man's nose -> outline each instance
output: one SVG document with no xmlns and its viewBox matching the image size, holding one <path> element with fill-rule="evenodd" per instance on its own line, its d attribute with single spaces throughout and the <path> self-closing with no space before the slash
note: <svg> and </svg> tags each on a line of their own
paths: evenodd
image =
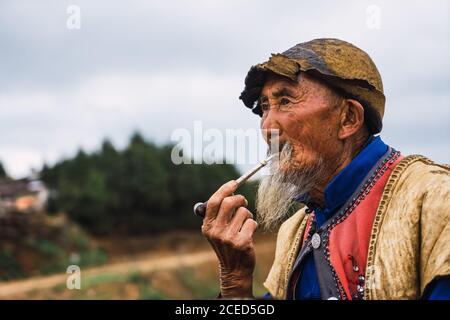
<svg viewBox="0 0 450 320">
<path fill-rule="evenodd" d="M 272 139 L 277 139 L 281 136 L 282 132 L 282 131 L 281 127 L 279 123 L 273 115 L 273 113 L 269 110 L 266 115 L 264 115 L 261 121 L 261 128 L 263 135 L 264 138 L 267 143 L 270 144 Z"/>
<path fill-rule="evenodd" d="M 269 111 L 264 112 L 263 116 L 262 114 L 261 125 L 261 129 L 264 130 L 270 130 L 275 125 L 276 121 L 274 115 L 274 113 L 272 109 L 267 110 Z"/>
</svg>

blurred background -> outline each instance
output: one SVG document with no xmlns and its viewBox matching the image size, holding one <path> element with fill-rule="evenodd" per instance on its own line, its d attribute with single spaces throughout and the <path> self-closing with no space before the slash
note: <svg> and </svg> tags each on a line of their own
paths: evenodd
<svg viewBox="0 0 450 320">
<path fill-rule="evenodd" d="M 171 158 L 177 129 L 194 134 L 194 123 L 199 121 L 204 130 L 258 130 L 259 118 L 246 109 L 238 98 L 249 67 L 300 42 L 322 37 L 334 37 L 349 41 L 369 53 L 382 75 L 387 100 L 382 139 L 405 154 L 420 153 L 440 163 L 450 163 L 450 1 L 255 1 L 116 1 L 60 0 L 30 1 L 2 0 L 0 6 L 0 299 L 185 299 L 214 298 L 218 292 L 216 258 L 200 233 L 201 221 L 192 214 L 192 204 L 208 198 L 222 183 L 235 178 L 253 164 L 248 162 L 221 164 L 174 164 Z M 262 284 L 273 260 L 274 234 L 256 235 L 257 267 L 255 274 L 255 294 L 261 295 L 265 292 Z M 67 268 L 74 265 L 81 269 L 81 289 L 69 288 Z M 254 179 L 239 190 L 247 197 L 252 209 L 258 180 Z M 194 159 L 197 148 L 184 141 L 185 157 Z M 215 157 L 226 160 L 233 151 L 224 145 Z M 265 147 L 258 147 L 251 151 L 259 160 L 265 156 Z M 248 154 L 249 148 L 238 147 L 237 153 Z"/>
</svg>

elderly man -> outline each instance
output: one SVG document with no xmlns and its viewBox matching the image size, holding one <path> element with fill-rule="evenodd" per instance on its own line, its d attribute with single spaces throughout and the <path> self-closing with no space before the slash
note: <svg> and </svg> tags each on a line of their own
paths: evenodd
<svg viewBox="0 0 450 320">
<path fill-rule="evenodd" d="M 380 74 L 370 57 L 363 51 L 349 43 L 335 39 L 317 39 L 299 44 L 281 54 L 274 55 L 266 62 L 252 67 L 246 77 L 245 88 L 240 97 L 246 106 L 261 117 L 261 126 L 268 144 L 276 132 L 279 139 L 280 149 L 278 160 L 272 162 L 273 174 L 263 179 L 259 187 L 256 205 L 260 224 L 267 228 L 279 227 L 274 263 L 264 284 L 268 291 L 267 297 L 281 299 L 450 299 L 450 174 L 448 166 L 436 164 L 421 155 L 403 156 L 400 152 L 385 144 L 377 134 L 381 131 L 385 100 Z M 222 186 L 208 201 L 202 232 L 211 244 L 219 259 L 221 298 L 252 298 L 252 276 L 255 265 L 255 256 L 252 237 L 257 225 L 244 197 L 234 194 L 238 185 L 234 180 Z M 303 208 L 293 214 L 291 209 L 296 202 L 304 204 Z"/>
</svg>

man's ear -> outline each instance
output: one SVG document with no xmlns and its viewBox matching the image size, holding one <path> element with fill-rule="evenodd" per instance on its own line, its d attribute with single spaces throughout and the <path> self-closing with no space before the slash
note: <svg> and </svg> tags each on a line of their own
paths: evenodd
<svg viewBox="0 0 450 320">
<path fill-rule="evenodd" d="M 364 108 L 361 103 L 356 100 L 352 99 L 345 99 L 343 103 L 344 103 L 340 117 L 340 126 L 338 134 L 339 139 L 345 139 L 353 135 L 361 129 L 364 125 Z"/>
</svg>

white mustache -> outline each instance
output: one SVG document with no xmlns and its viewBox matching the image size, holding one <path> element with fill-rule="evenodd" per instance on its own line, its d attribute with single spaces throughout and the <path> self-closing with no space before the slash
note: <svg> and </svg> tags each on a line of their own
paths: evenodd
<svg viewBox="0 0 450 320">
<path fill-rule="evenodd" d="M 322 158 L 314 164 L 308 167 L 304 167 L 300 170 L 296 169 L 289 170 L 289 168 L 299 168 L 298 164 L 292 158 L 292 154 L 293 148 L 291 143 L 285 142 L 277 157 L 272 160 L 270 167 L 271 174 L 263 179 L 259 186 L 256 201 L 257 212 L 259 223 L 267 230 L 272 230 L 279 226 L 282 222 L 292 214 L 296 204 L 295 197 L 301 194 L 307 194 L 312 188 L 322 175 Z"/>
</svg>

